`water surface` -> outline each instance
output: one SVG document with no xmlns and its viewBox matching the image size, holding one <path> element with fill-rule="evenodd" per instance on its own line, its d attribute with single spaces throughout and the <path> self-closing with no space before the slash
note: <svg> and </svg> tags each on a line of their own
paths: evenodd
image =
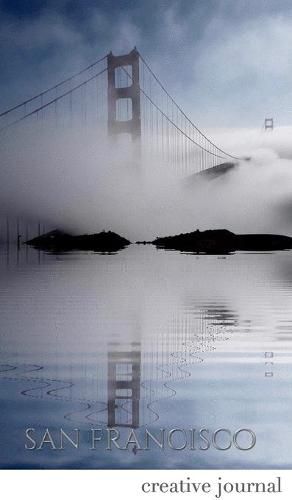
<svg viewBox="0 0 292 500">
<path fill-rule="evenodd" d="M 61 255 L 49 255 L 29 249 L 0 248 L 0 318 L 0 467 L 39 468 L 291 468 L 292 435 L 290 422 L 292 409 L 291 378 L 292 292 L 291 253 L 237 253 L 225 256 L 192 255 L 156 250 L 153 246 L 132 246 L 114 255 L 103 255 L 87 252 L 79 252 Z M 218 435 L 218 448 L 228 447 L 228 436 L 240 429 L 252 429 L 256 436 L 256 445 L 247 452 L 233 446 L 225 451 L 216 449 L 212 443 L 207 450 L 206 441 L 198 439 L 198 431 L 204 428 L 208 440 L 218 428 L 228 429 Z M 33 435 L 38 447 L 47 428 L 58 448 L 61 427 L 73 438 L 78 428 L 81 442 L 76 450 L 67 440 L 63 450 L 53 448 L 49 441 L 38 450 L 26 450 L 25 445 L 33 445 L 24 435 L 27 428 L 35 429 Z M 173 435 L 173 447 L 184 447 L 184 436 L 190 437 L 190 429 L 195 429 L 193 446 L 188 442 L 183 450 L 170 449 L 166 441 L 161 448 L 152 440 L 148 450 L 143 448 L 146 429 L 160 440 L 163 432 L 166 438 L 172 429 L 181 429 Z M 121 433 L 117 444 L 128 449 L 107 449 L 107 431 L 109 427 Z M 90 429 L 97 429 L 96 449 L 90 449 Z M 248 447 L 249 434 L 242 432 L 239 440 L 242 447 Z"/>
</svg>

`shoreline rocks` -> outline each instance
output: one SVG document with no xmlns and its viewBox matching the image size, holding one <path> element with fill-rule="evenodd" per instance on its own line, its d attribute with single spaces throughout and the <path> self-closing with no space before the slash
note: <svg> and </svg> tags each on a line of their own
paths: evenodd
<svg viewBox="0 0 292 500">
<path fill-rule="evenodd" d="M 237 234 L 225 229 L 218 229 L 202 231 L 196 230 L 192 232 L 179 234 L 173 236 L 159 237 L 152 241 L 139 241 L 135 244 L 142 245 L 153 245 L 160 249 L 169 250 L 174 250 L 187 253 L 224 254 L 232 253 L 236 251 L 271 251 L 288 250 L 292 249 L 292 238 L 288 236 L 271 234 Z M 104 231 L 94 234 L 87 234 L 75 236 L 59 230 L 54 230 L 24 243 L 31 246 L 36 249 L 51 252 L 63 252 L 80 250 L 104 253 L 115 253 L 127 247 L 132 242 L 111 231 Z"/>
<path fill-rule="evenodd" d="M 55 230 L 35 238 L 24 243 L 37 249 L 52 252 L 63 252 L 77 250 L 83 250 L 107 253 L 116 252 L 123 249 L 131 243 L 130 241 L 111 231 L 104 231 L 99 233 L 74 236 L 59 230 Z"/>
<path fill-rule="evenodd" d="M 154 246 L 167 250 L 177 250 L 182 252 L 197 253 L 222 254 L 237 251 L 272 251 L 292 249 L 292 238 L 287 236 L 270 234 L 235 234 L 225 229 L 211 230 L 201 231 L 197 230 L 189 233 L 185 233 L 173 236 L 159 237 L 151 242 Z"/>
</svg>

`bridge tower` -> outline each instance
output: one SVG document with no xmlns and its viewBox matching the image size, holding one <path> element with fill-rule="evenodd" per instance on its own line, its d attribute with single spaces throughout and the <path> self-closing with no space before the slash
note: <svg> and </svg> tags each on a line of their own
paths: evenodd
<svg viewBox="0 0 292 500">
<path fill-rule="evenodd" d="M 271 130 L 271 132 L 274 128 L 274 119 L 272 118 L 265 118 L 264 126 L 265 130 Z"/>
<path fill-rule="evenodd" d="M 130 53 L 125 55 L 115 56 L 110 52 L 107 57 L 108 69 L 108 132 L 110 136 L 115 136 L 119 134 L 131 134 L 132 140 L 140 143 L 141 135 L 141 115 L 140 92 L 139 65 L 139 54 L 135 47 Z M 132 115 L 130 119 L 122 120 L 117 119 L 117 104 L 120 99 L 131 99 L 131 105 Z M 126 86 L 118 86 L 117 77 L 117 68 L 124 68 L 126 74 L 130 79 L 130 85 Z"/>
</svg>

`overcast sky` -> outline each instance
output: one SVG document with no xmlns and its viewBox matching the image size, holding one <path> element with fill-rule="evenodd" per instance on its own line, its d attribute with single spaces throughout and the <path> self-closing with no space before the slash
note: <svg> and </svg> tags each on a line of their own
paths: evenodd
<svg viewBox="0 0 292 500">
<path fill-rule="evenodd" d="M 292 123 L 292 0 L 67 0 L 0 0 L 0 70 L 1 74 L 0 107 L 4 109 L 56 82 L 111 50 L 118 54 L 129 51 L 135 44 L 165 83 L 167 87 L 196 123 L 204 127 L 261 127 L 266 116 L 274 116 L 276 124 L 287 125 Z"/>
</svg>

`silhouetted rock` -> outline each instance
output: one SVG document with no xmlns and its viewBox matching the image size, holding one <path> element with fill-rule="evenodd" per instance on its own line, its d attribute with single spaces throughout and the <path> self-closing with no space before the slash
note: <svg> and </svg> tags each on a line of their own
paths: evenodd
<svg viewBox="0 0 292 500">
<path fill-rule="evenodd" d="M 115 252 L 124 248 L 131 243 L 130 241 L 111 231 L 105 232 L 105 231 L 95 234 L 74 236 L 59 230 L 54 230 L 26 242 L 26 244 L 30 245 L 37 249 L 54 252 L 61 252 L 73 250 L 89 250 L 99 252 Z"/>
<path fill-rule="evenodd" d="M 195 253 L 224 254 L 236 251 L 272 251 L 290 249 L 292 248 L 292 238 L 287 236 L 267 234 L 251 234 L 237 235 L 225 229 L 218 230 L 207 230 L 202 232 L 198 230 L 190 233 L 186 233 L 173 236 L 163 237 L 158 238 L 151 243 L 155 245 L 159 248 L 174 250 L 178 250 L 184 252 Z"/>
</svg>

